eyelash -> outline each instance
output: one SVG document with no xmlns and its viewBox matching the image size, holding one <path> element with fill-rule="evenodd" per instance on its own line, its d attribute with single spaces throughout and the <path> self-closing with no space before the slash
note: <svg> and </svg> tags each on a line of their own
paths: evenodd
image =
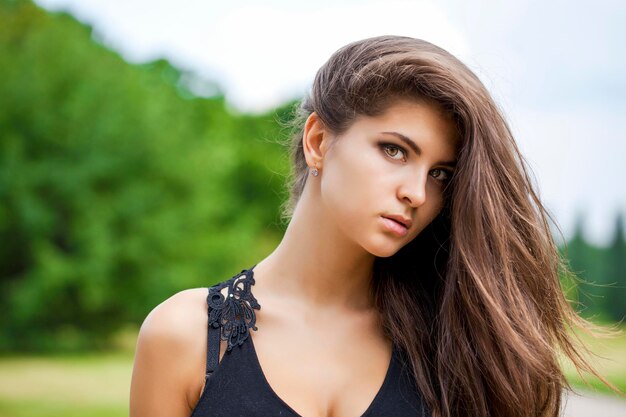
<svg viewBox="0 0 626 417">
<path fill-rule="evenodd" d="M 407 156 L 407 151 L 402 147 L 392 143 L 382 141 L 378 143 L 379 146 L 387 156 L 394 160 L 399 160 L 394 158 L 387 153 L 385 149 L 396 149 L 402 152 L 405 157 Z M 436 168 L 430 171 L 440 171 L 446 174 L 447 178 L 442 180 L 435 178 L 435 180 L 441 183 L 445 183 L 449 182 L 452 176 L 453 172 L 447 169 L 443 168 Z"/>
</svg>

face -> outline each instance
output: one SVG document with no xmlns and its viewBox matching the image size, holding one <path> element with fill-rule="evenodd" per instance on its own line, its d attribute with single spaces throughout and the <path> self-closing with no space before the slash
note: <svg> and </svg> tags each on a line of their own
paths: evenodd
<svg viewBox="0 0 626 417">
<path fill-rule="evenodd" d="M 417 236 L 441 211 L 444 201 L 444 190 L 452 175 L 456 158 L 457 144 L 454 126 L 434 105 L 400 99 L 390 106 L 384 114 L 374 117 L 361 116 L 343 135 L 333 138 L 321 147 L 320 174 L 316 179 L 320 182 L 320 198 L 326 212 L 344 234 L 373 255 L 381 257 L 391 256 Z"/>
</svg>

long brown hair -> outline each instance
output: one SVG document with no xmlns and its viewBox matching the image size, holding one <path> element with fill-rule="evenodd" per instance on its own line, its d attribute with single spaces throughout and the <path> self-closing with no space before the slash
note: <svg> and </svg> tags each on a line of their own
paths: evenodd
<svg viewBox="0 0 626 417">
<path fill-rule="evenodd" d="M 471 70 L 447 51 L 423 40 L 396 36 L 380 36 L 351 43 L 339 49 L 317 72 L 309 94 L 301 102 L 292 123 L 296 130 L 289 143 L 292 168 L 289 187 L 290 195 L 282 210 L 283 219 L 290 219 L 307 180 L 308 170 L 302 147 L 303 123 L 315 111 L 327 129 L 338 135 L 346 131 L 358 115 L 375 116 L 381 114 L 394 98 L 402 97 L 435 102 L 455 124 L 461 141 L 456 171 L 446 190 L 445 205 L 438 217 L 411 242 L 389 258 L 376 258 L 371 288 L 387 334 L 406 352 L 418 387 L 435 417 L 486 416 L 557 416 L 560 410 L 562 389 L 568 386 L 559 364 L 559 354 L 564 353 L 580 368 L 594 373 L 569 329 L 588 326 L 569 305 L 560 286 L 559 274 L 568 272 L 560 257 L 549 227 L 550 216 L 539 200 L 509 126 L 483 84 Z"/>
</svg>

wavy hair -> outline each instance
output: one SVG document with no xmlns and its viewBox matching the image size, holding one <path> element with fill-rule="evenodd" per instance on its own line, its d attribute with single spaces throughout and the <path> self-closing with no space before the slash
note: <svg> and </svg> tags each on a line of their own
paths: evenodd
<svg viewBox="0 0 626 417">
<path fill-rule="evenodd" d="M 559 355 L 563 354 L 579 368 L 599 376 L 586 359 L 586 350 L 569 330 L 574 327 L 588 328 L 592 325 L 579 317 L 568 303 L 560 285 L 559 274 L 570 273 L 560 257 L 549 226 L 550 215 L 541 203 L 506 120 L 483 84 L 469 68 L 447 51 L 423 40 L 398 36 L 379 36 L 351 43 L 337 50 L 318 71 L 310 91 L 297 108 L 291 125 L 295 130 L 288 143 L 292 166 L 289 184 L 289 197 L 283 205 L 281 213 L 284 220 L 290 219 L 309 176 L 302 145 L 304 120 L 315 111 L 325 127 L 339 136 L 360 116 L 381 115 L 395 98 L 408 98 L 435 103 L 455 124 L 461 141 L 456 170 L 446 190 L 444 207 L 436 219 L 412 241 L 391 257 L 375 259 L 371 289 L 387 335 L 402 347 L 406 354 L 416 382 L 434 417 L 491 416 L 521 417 L 558 416 L 561 405 L 561 392 L 568 384 L 559 365 Z"/>
</svg>

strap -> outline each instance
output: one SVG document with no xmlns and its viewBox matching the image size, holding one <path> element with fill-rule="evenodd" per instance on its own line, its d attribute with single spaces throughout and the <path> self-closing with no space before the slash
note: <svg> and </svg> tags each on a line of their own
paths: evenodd
<svg viewBox="0 0 626 417">
<path fill-rule="evenodd" d="M 207 299 L 207 303 L 209 319 L 208 330 L 208 337 L 207 342 L 208 346 L 207 350 L 206 373 L 206 378 L 208 378 L 213 371 L 217 368 L 219 362 L 220 342 L 220 337 L 221 327 L 214 327 L 211 325 L 210 314 L 211 313 L 210 300 L 213 294 L 214 287 L 210 287 Z"/>
<path fill-rule="evenodd" d="M 256 264 L 250 268 L 243 270 L 238 274 L 227 280 L 208 288 L 207 304 L 208 310 L 207 355 L 206 366 L 206 380 L 218 367 L 221 338 L 227 341 L 227 352 L 232 350 L 234 346 L 241 346 L 249 336 L 249 327 L 257 331 L 254 309 L 260 309 L 260 305 L 251 293 L 251 287 L 254 283 L 253 270 Z M 221 294 L 221 290 L 228 286 L 228 293 L 226 298 Z"/>
</svg>

